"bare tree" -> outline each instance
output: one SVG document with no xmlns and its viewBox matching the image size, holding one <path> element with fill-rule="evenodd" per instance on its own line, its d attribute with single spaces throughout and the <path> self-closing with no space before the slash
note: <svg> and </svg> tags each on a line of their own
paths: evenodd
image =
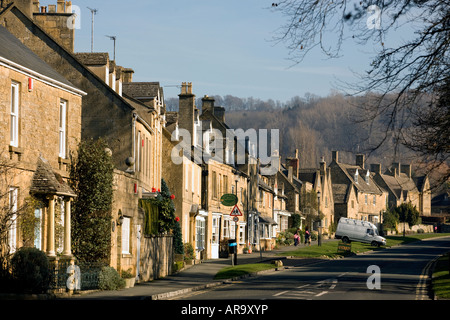
<svg viewBox="0 0 450 320">
<path fill-rule="evenodd" d="M 450 81 L 449 65 L 450 33 L 450 0 L 363 0 L 359 1 L 341 0 L 283 0 L 272 4 L 273 10 L 281 12 L 286 18 L 286 24 L 281 27 L 275 40 L 286 44 L 290 51 L 290 57 L 295 64 L 301 63 L 305 56 L 315 47 L 320 47 L 327 57 L 336 58 L 342 53 L 342 45 L 347 41 L 354 41 L 360 44 L 374 43 L 375 55 L 367 71 L 361 75 L 357 83 L 342 83 L 340 87 L 354 95 L 364 94 L 371 97 L 360 106 L 361 111 L 355 121 L 368 123 L 369 127 L 377 134 L 377 139 L 371 138 L 369 151 L 375 150 L 385 143 L 394 141 L 397 146 L 403 145 L 417 152 L 436 165 L 449 162 L 449 136 L 448 132 L 449 104 L 448 96 Z M 391 35 L 402 31 L 403 43 L 393 41 L 394 46 L 389 46 Z M 444 180 L 450 179 L 448 170 Z"/>
<path fill-rule="evenodd" d="M 0 154 L 0 272 L 5 270 L 11 254 L 14 250 L 11 246 L 10 238 L 16 234 L 16 231 L 19 227 L 19 220 L 24 213 L 27 212 L 27 203 L 19 203 L 18 198 L 17 189 L 13 187 L 14 185 L 14 179 L 17 178 L 20 173 L 17 168 L 16 164 L 12 163 L 3 156 L 3 154 Z"/>
</svg>

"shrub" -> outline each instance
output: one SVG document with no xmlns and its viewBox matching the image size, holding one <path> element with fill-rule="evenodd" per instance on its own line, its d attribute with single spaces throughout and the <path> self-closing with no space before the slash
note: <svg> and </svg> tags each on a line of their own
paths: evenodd
<svg viewBox="0 0 450 320">
<path fill-rule="evenodd" d="M 185 260 L 191 260 L 195 258 L 195 254 L 194 249 L 191 243 L 186 243 L 184 244 Z"/>
<path fill-rule="evenodd" d="M 98 285 L 100 290 L 117 290 L 125 287 L 125 281 L 124 279 L 120 277 L 119 273 L 112 267 L 106 266 L 108 267 L 103 267 L 99 275 L 99 283 Z"/>
<path fill-rule="evenodd" d="M 49 261 L 45 253 L 35 248 L 28 248 L 24 247 L 19 249 L 14 255 L 11 260 L 12 274 L 12 278 L 16 291 L 27 293 L 46 293 L 50 286 L 51 277 Z"/>
</svg>

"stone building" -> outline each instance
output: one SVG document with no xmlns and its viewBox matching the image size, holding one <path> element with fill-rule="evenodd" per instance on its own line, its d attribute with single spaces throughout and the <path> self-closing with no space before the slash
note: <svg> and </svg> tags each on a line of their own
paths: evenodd
<svg viewBox="0 0 450 320">
<path fill-rule="evenodd" d="M 333 188 L 334 203 L 335 221 L 339 221 L 339 217 L 345 217 L 369 221 L 375 223 L 382 223 L 382 215 L 386 208 L 388 193 L 376 183 L 369 169 L 365 169 L 365 156 L 360 154 L 356 155 L 356 161 L 355 165 L 341 163 L 339 160 L 339 155 L 338 151 L 333 151 L 332 160 L 329 166 Z"/>
<path fill-rule="evenodd" d="M 70 20 L 74 18 L 68 7 L 70 3 L 66 2 L 64 12 L 57 11 L 63 8 L 62 2 L 58 1 L 56 12 L 42 10 L 38 12 L 36 2 L 23 0 L 11 3 L 3 0 L 0 15 L 0 25 L 4 26 L 27 47 L 65 78 L 86 93 L 81 102 L 81 139 L 104 139 L 110 148 L 115 166 L 115 190 L 113 202 L 112 221 L 111 265 L 120 271 L 130 269 L 139 280 L 146 280 L 166 275 L 170 272 L 171 265 L 170 244 L 172 239 L 146 237 L 142 232 L 142 226 L 145 222 L 145 215 L 139 209 L 139 199 L 152 195 L 152 189 L 160 189 L 161 181 L 162 129 L 164 125 L 164 113 L 162 88 L 158 85 L 154 96 L 149 92 L 141 92 L 123 84 L 132 82 L 133 70 L 118 66 L 106 53 L 73 53 L 73 47 L 66 40 L 71 37 Z M 52 23 L 56 15 L 67 23 Z M 158 252 L 158 248 L 170 248 L 164 251 Z M 52 28 L 63 29 L 60 33 Z M 152 243 L 155 239 L 161 243 Z M 150 83 L 152 88 L 156 83 Z M 64 29 L 69 28 L 70 32 Z"/>
<path fill-rule="evenodd" d="M 217 111 L 223 111 L 222 108 L 214 106 L 214 100 L 206 96 L 202 99 L 202 114 L 195 104 L 195 96 L 192 90 L 192 83 L 182 83 L 178 112 L 167 113 L 167 130 L 184 142 L 176 144 L 179 148 L 183 144 L 183 166 L 174 164 L 170 158 L 173 147 L 167 142 L 170 149 L 165 151 L 164 172 L 170 185 L 177 186 L 183 186 L 182 198 L 177 202 L 181 212 L 176 213 L 182 216 L 184 230 L 191 230 L 186 237 L 194 246 L 197 259 L 217 259 L 228 249 L 224 244 L 229 239 L 237 239 L 239 253 L 246 246 L 247 234 L 246 214 L 247 198 L 247 177 L 232 163 L 228 163 L 226 157 L 230 155 L 223 147 L 224 140 L 217 138 L 218 144 L 210 148 L 210 143 L 205 139 L 212 137 L 214 129 L 223 132 L 228 128 L 223 121 L 224 113 L 217 119 Z M 221 201 L 222 195 L 232 193 L 238 197 L 238 206 L 243 215 L 234 219 L 230 214 L 233 207 L 225 206 Z M 192 190 L 196 190 L 201 186 L 201 194 L 191 197 Z M 172 171 L 180 173 L 175 175 Z"/>
<path fill-rule="evenodd" d="M 76 149 L 81 137 L 81 115 L 82 99 L 87 94 L 67 80 L 46 63 L 2 26 L 0 26 L 0 119 L 0 135 L 2 142 L 0 149 L 2 172 L 1 194 L 9 194 L 6 200 L 12 209 L 11 223 L 8 234 L 10 254 L 23 245 L 33 245 L 47 253 L 49 257 L 55 258 L 58 254 L 71 258 L 70 224 L 71 202 L 75 195 L 66 182 L 69 175 L 70 156 Z M 34 206 L 27 210 L 32 210 L 36 221 L 33 229 L 33 235 L 25 235 L 21 227 L 24 213 L 19 210 L 31 196 L 38 200 L 30 203 Z M 11 165 L 12 170 L 3 170 Z"/>
<path fill-rule="evenodd" d="M 175 155 L 171 154 L 181 142 L 177 134 L 178 130 L 178 112 L 171 112 L 166 114 L 166 126 L 163 130 L 163 136 L 162 149 L 163 153 L 162 174 L 170 190 L 175 196 L 174 202 L 176 210 L 175 214 L 180 220 L 182 232 L 183 243 L 190 243 L 195 250 L 196 255 L 195 259 L 200 259 L 207 253 L 205 228 L 206 224 L 206 219 L 204 215 L 199 215 L 199 210 L 201 207 L 202 185 L 201 181 L 202 177 L 202 165 L 194 162 L 189 153 L 181 151 Z"/>
<path fill-rule="evenodd" d="M 407 164 L 393 163 L 391 167 L 382 172 L 381 164 L 371 164 L 371 170 L 374 174 L 374 180 L 384 189 L 388 191 L 388 208 L 392 208 L 408 202 L 415 206 L 420 213 L 421 216 L 431 216 L 431 195 L 430 184 L 428 176 L 420 176 L 414 177 L 412 171 L 411 165 Z"/>
<path fill-rule="evenodd" d="M 319 168 L 301 168 L 297 171 L 299 172 L 298 177 L 303 183 L 310 183 L 318 198 L 318 208 L 323 217 L 321 220 L 321 225 L 323 229 L 323 233 L 330 234 L 334 223 L 335 223 L 334 208 L 333 186 L 331 178 L 331 174 L 326 165 L 324 158 L 322 157 Z"/>
</svg>

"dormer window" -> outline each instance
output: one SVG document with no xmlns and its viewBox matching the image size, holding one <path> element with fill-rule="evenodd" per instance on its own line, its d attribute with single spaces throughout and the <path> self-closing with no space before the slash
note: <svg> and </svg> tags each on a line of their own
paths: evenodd
<svg viewBox="0 0 450 320">
<path fill-rule="evenodd" d="M 365 177 L 365 180 L 368 185 L 369 183 L 370 172 L 368 169 Z"/>
<path fill-rule="evenodd" d="M 355 184 L 356 183 L 358 183 L 358 179 L 359 175 L 358 170 L 357 168 L 356 171 L 354 175 Z"/>
</svg>

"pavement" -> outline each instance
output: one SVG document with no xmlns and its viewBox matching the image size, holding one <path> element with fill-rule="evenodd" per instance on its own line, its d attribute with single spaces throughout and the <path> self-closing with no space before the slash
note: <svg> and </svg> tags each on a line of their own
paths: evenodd
<svg viewBox="0 0 450 320">
<path fill-rule="evenodd" d="M 206 260 L 192 266 L 187 267 L 175 274 L 148 282 L 138 283 L 133 287 L 119 290 L 82 292 L 77 294 L 59 296 L 58 299 L 96 300 L 166 300 L 190 292 L 222 285 L 231 280 L 215 280 L 214 277 L 218 271 L 225 267 L 232 266 L 231 254 L 229 258 L 223 258 Z M 270 263 L 274 260 L 281 260 L 283 263 L 283 268 L 291 266 L 298 266 L 310 264 L 318 261 L 321 259 L 309 258 L 294 258 L 289 255 L 289 251 L 295 250 L 304 245 L 302 244 L 297 247 L 293 245 L 289 246 L 284 246 L 276 250 L 259 252 L 255 252 L 244 254 L 238 254 L 237 261 L 237 265 L 256 263 Z"/>
</svg>

